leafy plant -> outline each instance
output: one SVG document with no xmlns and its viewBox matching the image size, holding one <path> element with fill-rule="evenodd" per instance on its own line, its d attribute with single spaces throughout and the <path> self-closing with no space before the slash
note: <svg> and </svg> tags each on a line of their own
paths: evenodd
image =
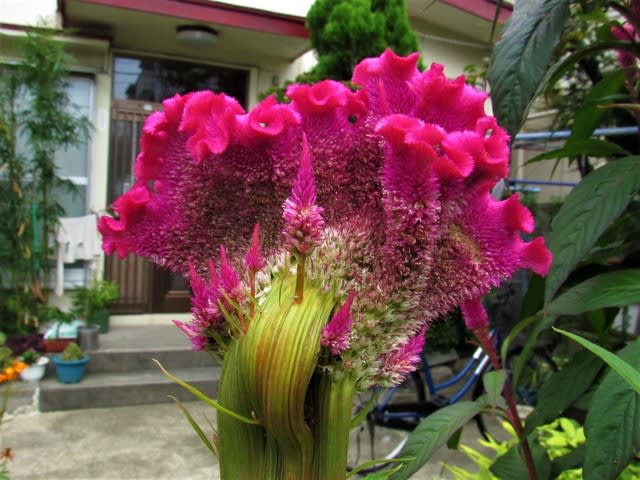
<svg viewBox="0 0 640 480">
<path fill-rule="evenodd" d="M 353 67 L 364 58 L 379 56 L 386 48 L 390 48 L 400 55 L 406 55 L 419 50 L 417 37 L 410 25 L 404 0 L 316 0 L 308 12 L 306 21 L 311 37 L 311 46 L 316 51 L 318 60 L 312 70 L 301 74 L 295 79 L 295 83 L 312 83 L 326 79 L 347 81 L 351 79 Z M 280 102 L 286 100 L 285 91 L 290 81 L 282 87 L 275 87 L 261 94 L 261 98 L 273 93 Z"/>
<path fill-rule="evenodd" d="M 94 281 L 92 285 L 88 287 L 80 287 L 75 290 L 72 296 L 72 313 L 79 318 L 84 319 L 88 325 L 94 312 L 105 308 L 118 300 L 119 296 L 118 285 L 113 282 L 102 280 L 98 281 Z"/>
<path fill-rule="evenodd" d="M 28 365 L 32 365 L 35 364 L 40 357 L 40 353 L 35 350 L 31 349 L 29 349 L 22 354 L 21 357 L 22 362 L 23 362 Z"/>
<path fill-rule="evenodd" d="M 64 361 L 75 361 L 84 358 L 84 352 L 77 343 L 71 342 L 64 350 L 60 355 L 60 359 Z"/>
<path fill-rule="evenodd" d="M 55 246 L 53 235 L 58 219 L 65 212 L 54 195 L 57 189 L 72 189 L 72 184 L 58 176 L 55 158 L 55 151 L 76 146 L 84 142 L 88 136 L 89 124 L 87 119 L 75 112 L 67 90 L 68 67 L 70 60 L 61 41 L 56 40 L 52 31 L 37 29 L 26 33 L 20 63 L 14 66 L 3 66 L 0 87 L 0 215 L 3 219 L 0 225 L 0 288 L 8 290 L 3 293 L 5 307 L 0 314 L 3 329 L 8 333 L 28 333 L 37 329 L 40 322 L 39 308 L 47 303 L 47 289 L 51 268 L 51 260 Z"/>
</svg>

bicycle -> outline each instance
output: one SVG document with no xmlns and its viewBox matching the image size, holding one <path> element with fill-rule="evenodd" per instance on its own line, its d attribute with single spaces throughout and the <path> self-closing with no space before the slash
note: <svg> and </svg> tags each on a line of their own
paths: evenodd
<svg viewBox="0 0 640 480">
<path fill-rule="evenodd" d="M 356 414 L 363 409 L 369 408 L 365 421 L 352 431 L 352 445 L 356 445 L 356 450 L 350 450 L 350 465 L 358 465 L 375 460 L 393 459 L 399 455 L 407 440 L 410 432 L 414 430 L 421 420 L 443 407 L 457 403 L 471 392 L 471 398 L 475 399 L 484 393 L 483 383 L 479 379 L 493 367 L 488 356 L 479 346 L 461 370 L 450 378 L 440 383 L 435 382 L 430 364 L 424 353 L 421 357 L 422 368 L 412 372 L 402 384 L 387 389 L 376 388 L 358 397 L 355 408 Z M 535 401 L 535 393 L 547 375 L 557 369 L 552 359 L 544 349 L 539 348 L 534 350 L 527 363 L 527 370 L 536 374 L 526 377 L 526 383 L 520 384 L 517 393 L 518 401 L 529 404 Z M 509 371 L 512 362 L 522 351 L 521 346 L 509 349 L 505 367 Z M 488 427 L 482 416 L 478 415 L 475 419 L 479 431 L 486 439 L 488 432 Z M 384 461 L 360 471 L 361 475 L 384 469 L 389 463 Z M 359 436 L 367 431 L 369 442 L 367 451 L 361 448 Z M 490 333 L 492 339 L 500 352 L 501 338 L 495 330 Z M 447 394 L 443 392 L 458 385 L 458 388 Z"/>
</svg>

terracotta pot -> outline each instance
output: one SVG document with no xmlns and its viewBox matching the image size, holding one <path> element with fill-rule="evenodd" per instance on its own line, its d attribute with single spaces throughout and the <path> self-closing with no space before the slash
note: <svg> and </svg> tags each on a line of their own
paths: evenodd
<svg viewBox="0 0 640 480">
<path fill-rule="evenodd" d="M 56 338 L 52 339 L 44 339 L 45 348 L 45 352 L 50 353 L 59 353 L 63 351 L 70 343 L 77 341 L 77 338 Z"/>
</svg>

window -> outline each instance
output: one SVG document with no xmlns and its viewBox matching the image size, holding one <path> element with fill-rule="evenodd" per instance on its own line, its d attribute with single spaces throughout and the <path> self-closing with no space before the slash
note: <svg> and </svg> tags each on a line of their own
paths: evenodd
<svg viewBox="0 0 640 480">
<path fill-rule="evenodd" d="M 197 64 L 172 60 L 124 57 L 116 57 L 114 63 L 114 100 L 139 100 L 157 103 L 178 93 L 183 94 L 188 92 L 207 89 L 217 92 L 223 92 L 235 98 L 245 107 L 249 74 L 248 70 Z"/>
</svg>

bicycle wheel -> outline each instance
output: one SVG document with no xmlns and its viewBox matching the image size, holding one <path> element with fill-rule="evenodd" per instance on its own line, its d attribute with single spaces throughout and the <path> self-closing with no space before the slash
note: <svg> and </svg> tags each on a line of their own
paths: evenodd
<svg viewBox="0 0 640 480">
<path fill-rule="evenodd" d="M 526 415 L 527 411 L 536 405 L 538 391 L 547 378 L 557 370 L 557 366 L 551 357 L 546 351 L 541 349 L 533 351 L 519 373 L 516 385 L 511 387 L 521 416 Z M 488 433 L 495 438 L 503 439 L 505 433 L 497 424 L 496 415 L 489 413 L 478 414 L 475 418 L 478 429 L 486 440 Z M 513 374 L 522 351 L 521 346 L 508 351 L 505 367 L 509 373 L 509 381 L 513 383 Z M 484 394 L 484 387 L 482 381 L 477 381 L 472 396 L 474 400 Z M 493 368 L 489 367 L 488 372 Z"/>
<path fill-rule="evenodd" d="M 412 372 L 402 384 L 393 388 L 373 389 L 357 396 L 354 406 L 354 417 L 365 408 L 369 407 L 373 395 L 374 405 L 361 423 L 353 428 L 350 435 L 349 458 L 349 470 L 373 460 L 391 459 L 397 456 L 406 442 L 408 435 L 418 424 L 420 419 L 417 414 L 418 406 L 426 403 L 424 382 L 419 372 Z M 382 469 L 389 464 L 384 462 L 370 466 L 360 473 L 371 473 Z"/>
</svg>

